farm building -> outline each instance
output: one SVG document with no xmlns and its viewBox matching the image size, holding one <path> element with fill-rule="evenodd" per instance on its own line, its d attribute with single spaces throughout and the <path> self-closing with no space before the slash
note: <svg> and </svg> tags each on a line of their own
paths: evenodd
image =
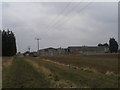
<svg viewBox="0 0 120 90">
<path fill-rule="evenodd" d="M 52 47 L 44 49 L 39 50 L 38 53 L 42 56 L 48 56 L 59 55 L 74 54 L 89 54 L 104 53 L 109 52 L 109 48 L 105 46 L 70 46 L 72 47 L 64 48 L 52 48 Z"/>
<path fill-rule="evenodd" d="M 68 47 L 70 55 L 71 54 L 90 54 L 103 53 L 109 52 L 109 47 L 103 46 L 70 46 L 72 47 Z"/>
<path fill-rule="evenodd" d="M 58 55 L 67 54 L 67 49 L 59 48 L 53 48 L 52 47 L 48 48 L 39 50 L 39 54 L 42 56 L 49 56 Z"/>
</svg>

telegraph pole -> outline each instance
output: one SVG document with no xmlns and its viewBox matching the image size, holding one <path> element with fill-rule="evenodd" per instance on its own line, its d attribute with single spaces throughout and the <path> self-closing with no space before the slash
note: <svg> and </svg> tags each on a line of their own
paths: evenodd
<svg viewBox="0 0 120 90">
<path fill-rule="evenodd" d="M 37 39 L 37 45 L 38 47 L 37 48 L 39 52 L 39 40 L 42 40 L 39 38 L 35 38 L 36 41 Z"/>
<path fill-rule="evenodd" d="M 31 48 L 29 45 L 28 48 L 29 53 Z"/>
</svg>

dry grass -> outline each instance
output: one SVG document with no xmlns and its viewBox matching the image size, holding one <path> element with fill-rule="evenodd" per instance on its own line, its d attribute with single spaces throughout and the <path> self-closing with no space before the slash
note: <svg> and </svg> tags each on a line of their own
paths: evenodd
<svg viewBox="0 0 120 90">
<path fill-rule="evenodd" d="M 66 80 L 68 80 L 72 81 L 71 85 L 70 83 L 68 84 L 67 85 L 72 88 L 74 87 L 78 88 L 77 87 L 81 88 L 80 87 L 84 88 L 97 87 L 112 87 L 112 84 L 115 83 L 113 82 L 118 80 L 114 77 L 118 77 L 116 76 L 112 74 L 113 75 L 108 75 L 100 73 L 101 72 L 96 71 L 96 69 L 87 67 L 82 67 L 80 68 L 76 66 L 71 65 L 67 65 L 63 63 L 57 62 L 53 60 L 46 59 L 36 58 L 37 59 L 33 58 L 32 59 L 33 61 L 37 61 L 35 62 L 39 64 L 39 65 L 43 65 L 48 68 L 49 68 L 53 73 L 54 71 L 53 76 L 57 75 L 58 77 L 58 81 L 56 81 L 56 82 L 55 85 L 58 86 L 60 85 L 57 84 L 57 85 L 56 84 L 57 83 L 60 83 L 58 82 L 60 81 L 61 81 L 61 77 L 60 79 L 61 76 L 63 81 L 64 80 L 65 83 L 66 83 Z M 66 84 L 64 84 L 65 86 Z M 113 79 L 115 80 L 112 80 Z M 117 86 L 117 83 L 116 84 Z"/>
<path fill-rule="evenodd" d="M 89 68 L 93 70 L 93 71 L 97 71 L 96 70 L 100 72 L 105 73 L 109 70 L 109 71 L 117 74 L 118 72 L 118 54 L 97 54 L 95 55 L 74 55 L 58 56 L 53 56 L 45 57 L 41 57 L 39 58 L 49 59 L 49 60 L 61 63 L 68 65 L 76 66 L 77 67 L 82 68 L 80 67 Z"/>
<path fill-rule="evenodd" d="M 112 72 L 108 71 L 104 74 L 109 75 L 116 75 Z"/>
<path fill-rule="evenodd" d="M 46 81 L 48 80 L 46 80 L 44 75 L 40 72 L 37 72 L 28 62 L 23 59 L 25 58 L 19 57 L 14 57 L 13 60 L 12 65 L 9 65 L 11 66 L 7 68 L 3 68 L 2 81 L 3 88 L 38 88 L 49 87 L 49 82 Z"/>
<path fill-rule="evenodd" d="M 34 67 L 37 72 L 40 72 L 44 74 L 46 78 L 46 80 L 48 80 L 49 81 L 51 86 L 49 87 L 52 88 L 64 88 L 62 87 L 67 88 L 72 86 L 72 89 L 74 87 L 78 87 L 76 85 L 71 83 L 71 86 L 68 82 L 68 81 L 62 79 L 60 80 L 61 79 L 57 80 L 56 76 L 58 77 L 59 76 L 55 75 L 55 73 L 51 72 L 51 70 L 43 65 L 39 64 L 36 62 L 34 61 L 36 60 L 26 59 L 25 59 L 28 63 Z M 64 65 L 62 64 L 61 64 L 54 62 L 50 60 L 42 60 L 43 62 L 47 62 L 54 63 L 60 65 Z"/>
<path fill-rule="evenodd" d="M 34 62 L 34 61 L 29 59 L 25 59 L 28 63 L 29 61 L 29 64 L 33 66 L 35 69 L 36 70 L 39 72 L 41 72 L 47 75 L 51 74 L 51 71 L 47 68 Z"/>
<path fill-rule="evenodd" d="M 2 67 L 8 67 L 12 65 L 13 57 L 3 57 L 2 60 Z"/>
<path fill-rule="evenodd" d="M 94 68 L 86 67 L 79 67 L 68 64 L 64 64 L 64 63 L 57 62 L 47 59 L 40 59 L 44 61 L 45 61 L 59 65 L 63 66 L 67 66 L 67 67 L 75 69 L 84 70 L 85 72 L 85 70 L 93 72 L 97 72 L 98 71 Z"/>
<path fill-rule="evenodd" d="M 51 59 L 50 60 L 45 58 L 45 59 L 40 58 L 28 57 L 13 57 L 13 60 L 11 65 L 7 68 L 3 68 L 3 88 L 8 88 L 6 87 L 13 88 L 116 88 L 118 83 L 118 77 L 113 75 L 112 75 L 110 71 L 105 74 L 99 72 L 94 70 L 94 68 L 89 68 L 91 67 L 86 66 L 86 68 L 81 66 L 82 67 L 80 67 L 76 65 L 68 64 L 60 62 L 56 62 L 55 60 Z M 73 60 L 72 59 L 77 58 L 84 57 L 82 56 L 73 56 L 69 55 L 71 56 L 58 56 L 54 59 L 60 60 L 57 58 L 59 57 L 64 59 L 61 60 L 67 60 L 63 58 L 72 58 L 71 61 L 73 62 Z M 6 63 L 8 59 L 9 60 L 11 59 L 7 58 L 3 59 L 5 60 L 5 59 L 7 60 L 2 62 Z M 9 66 L 9 64 L 6 65 Z"/>
</svg>

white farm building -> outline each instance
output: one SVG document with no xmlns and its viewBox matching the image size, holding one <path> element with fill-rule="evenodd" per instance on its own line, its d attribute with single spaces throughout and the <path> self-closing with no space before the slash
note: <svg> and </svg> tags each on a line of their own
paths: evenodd
<svg viewBox="0 0 120 90">
<path fill-rule="evenodd" d="M 67 48 L 52 48 L 52 47 L 44 49 L 39 50 L 38 53 L 42 56 L 48 56 L 59 55 L 74 54 L 94 54 L 101 53 L 105 53 L 109 52 L 109 47 L 103 46 L 70 46 Z"/>
</svg>

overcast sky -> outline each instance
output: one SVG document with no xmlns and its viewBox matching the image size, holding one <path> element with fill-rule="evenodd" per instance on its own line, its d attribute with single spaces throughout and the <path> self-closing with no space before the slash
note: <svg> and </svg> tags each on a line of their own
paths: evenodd
<svg viewBox="0 0 120 90">
<path fill-rule="evenodd" d="M 23 52 L 25 52 L 29 46 L 31 47 L 31 51 L 36 51 L 37 49 L 37 42 L 34 38 L 41 38 L 40 43 L 40 49 L 45 48 L 51 47 L 60 48 L 58 47 L 66 48 L 69 46 L 83 46 L 81 45 L 90 46 L 96 46 L 100 43 L 105 43 L 109 41 L 110 37 L 114 37 L 118 42 L 118 4 L 116 1 L 115 3 L 111 2 L 82 2 L 38 2 L 34 3 L 30 2 L 15 2 L 17 3 L 11 2 L 5 2 L 7 3 L 3 3 L 2 10 L 3 10 L 2 17 L 2 28 L 5 29 L 9 28 L 11 30 L 15 33 L 18 51 Z"/>
</svg>

